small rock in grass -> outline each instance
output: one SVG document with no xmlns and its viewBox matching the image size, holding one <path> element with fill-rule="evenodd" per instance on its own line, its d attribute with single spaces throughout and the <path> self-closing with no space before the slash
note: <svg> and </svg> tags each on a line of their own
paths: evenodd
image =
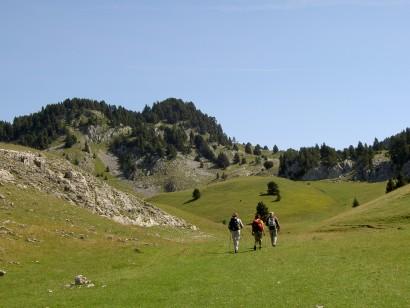
<svg viewBox="0 0 410 308">
<path fill-rule="evenodd" d="M 92 283 L 91 283 L 87 285 L 87 288 L 91 288 L 96 286 Z"/>
<path fill-rule="evenodd" d="M 77 285 L 85 285 L 89 283 L 89 282 L 85 276 L 81 275 L 77 275 L 74 280 L 76 286 Z"/>
<path fill-rule="evenodd" d="M 0 276 L 5 276 L 6 272 L 7 271 L 1 270 L 0 271 Z"/>
<path fill-rule="evenodd" d="M 48 293 L 53 293 L 53 290 L 49 289 L 48 288 Z"/>
</svg>

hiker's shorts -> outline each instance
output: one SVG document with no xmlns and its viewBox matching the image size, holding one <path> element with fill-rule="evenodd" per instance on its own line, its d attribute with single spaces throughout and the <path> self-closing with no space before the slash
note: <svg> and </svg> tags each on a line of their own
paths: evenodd
<svg viewBox="0 0 410 308">
<path fill-rule="evenodd" d="M 262 239 L 263 235 L 264 234 L 260 231 L 256 231 L 255 233 L 254 231 L 254 235 L 255 241 L 260 241 Z"/>
<path fill-rule="evenodd" d="M 269 230 L 271 237 L 276 237 L 277 235 L 277 229 L 275 228 L 273 229 L 269 229 Z"/>
</svg>

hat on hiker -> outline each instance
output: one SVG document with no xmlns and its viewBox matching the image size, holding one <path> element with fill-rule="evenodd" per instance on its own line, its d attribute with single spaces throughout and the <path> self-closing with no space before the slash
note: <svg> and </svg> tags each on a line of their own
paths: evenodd
<svg viewBox="0 0 410 308">
<path fill-rule="evenodd" d="M 238 217 L 238 215 L 235 211 L 232 215 L 232 217 Z"/>
</svg>

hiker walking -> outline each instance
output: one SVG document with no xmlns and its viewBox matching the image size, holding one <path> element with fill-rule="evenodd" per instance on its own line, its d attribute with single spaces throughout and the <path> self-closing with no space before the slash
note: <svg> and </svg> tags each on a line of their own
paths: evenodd
<svg viewBox="0 0 410 308">
<path fill-rule="evenodd" d="M 234 249 L 234 253 L 237 253 L 239 248 L 240 232 L 240 230 L 244 227 L 242 222 L 237 213 L 233 213 L 229 223 L 228 228 L 230 230 L 232 239 L 233 241 Z"/>
<path fill-rule="evenodd" d="M 268 217 L 266 221 L 266 225 L 268 226 L 270 235 L 271 241 L 272 246 L 275 247 L 277 244 L 277 240 L 278 234 L 280 230 L 280 225 L 278 219 L 275 215 L 274 212 L 270 212 Z"/>
<path fill-rule="evenodd" d="M 255 218 L 252 223 L 252 235 L 254 236 L 255 240 L 254 246 L 254 250 L 256 250 L 256 245 L 259 244 L 259 249 L 263 248 L 262 247 L 262 238 L 265 233 L 264 232 L 264 224 L 258 213 L 257 215 L 256 213 Z"/>
</svg>

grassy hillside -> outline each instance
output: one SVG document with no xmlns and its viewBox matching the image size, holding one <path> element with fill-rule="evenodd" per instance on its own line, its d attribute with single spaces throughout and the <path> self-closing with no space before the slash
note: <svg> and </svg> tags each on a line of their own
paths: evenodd
<svg viewBox="0 0 410 308">
<path fill-rule="evenodd" d="M 410 221 L 410 185 L 407 185 L 388 194 L 382 196 L 363 205 L 340 214 L 324 222 L 325 227 L 338 230 L 345 230 L 351 228 L 394 228 L 403 229 Z"/>
<path fill-rule="evenodd" d="M 228 219 L 233 211 L 237 211 L 244 220 L 248 222 L 252 220 L 258 202 L 263 201 L 269 208 L 278 214 L 287 230 L 300 229 L 304 230 L 308 226 L 317 222 L 324 218 L 329 217 L 350 208 L 355 197 L 363 203 L 382 195 L 384 191 L 384 183 L 378 183 L 374 184 L 354 182 L 333 182 L 329 181 L 311 182 L 303 182 L 274 177 L 243 177 L 199 188 L 203 196 L 198 200 L 192 201 L 192 191 L 186 191 L 169 194 L 163 194 L 150 199 L 153 203 L 167 204 L 188 212 L 208 218 L 215 222 L 221 223 L 224 219 Z M 281 202 L 275 202 L 273 197 L 265 195 L 268 183 L 272 179 L 279 185 L 282 197 Z"/>
<path fill-rule="evenodd" d="M 272 202 L 270 196 L 260 196 L 266 189 L 267 178 L 249 177 L 218 183 L 202 189 L 201 200 L 184 204 L 191 199 L 191 191 L 160 195 L 153 199 L 165 209 L 198 225 L 201 232 L 182 230 L 122 226 L 60 200 L 32 190 L 23 189 L 10 185 L 0 186 L 0 194 L 6 198 L 0 200 L 0 269 L 8 271 L 6 275 L 0 278 L 1 306 L 8 307 L 190 307 L 247 307 L 251 306 L 304 307 L 408 307 L 410 303 L 408 272 L 410 271 L 408 241 L 410 237 L 410 226 L 407 219 L 389 221 L 391 229 L 351 228 L 349 232 L 315 231 L 318 226 L 355 221 L 364 225 L 387 215 L 396 216 L 405 217 L 410 203 L 409 187 L 404 188 L 388 195 L 383 195 L 384 184 L 316 182 L 296 182 L 275 178 L 282 192 L 282 202 Z M 249 226 L 243 231 L 239 254 L 233 255 L 226 227 L 220 221 L 228 218 L 233 210 L 239 211 L 245 221 L 250 219 L 258 200 L 263 201 L 280 215 L 284 231 L 276 248 L 269 247 L 265 241 L 263 250 L 254 252 Z M 84 274 L 96 285 L 91 288 L 66 288 L 76 274 Z M 357 197 L 363 205 L 354 209 L 350 208 L 353 197 Z"/>
</svg>

